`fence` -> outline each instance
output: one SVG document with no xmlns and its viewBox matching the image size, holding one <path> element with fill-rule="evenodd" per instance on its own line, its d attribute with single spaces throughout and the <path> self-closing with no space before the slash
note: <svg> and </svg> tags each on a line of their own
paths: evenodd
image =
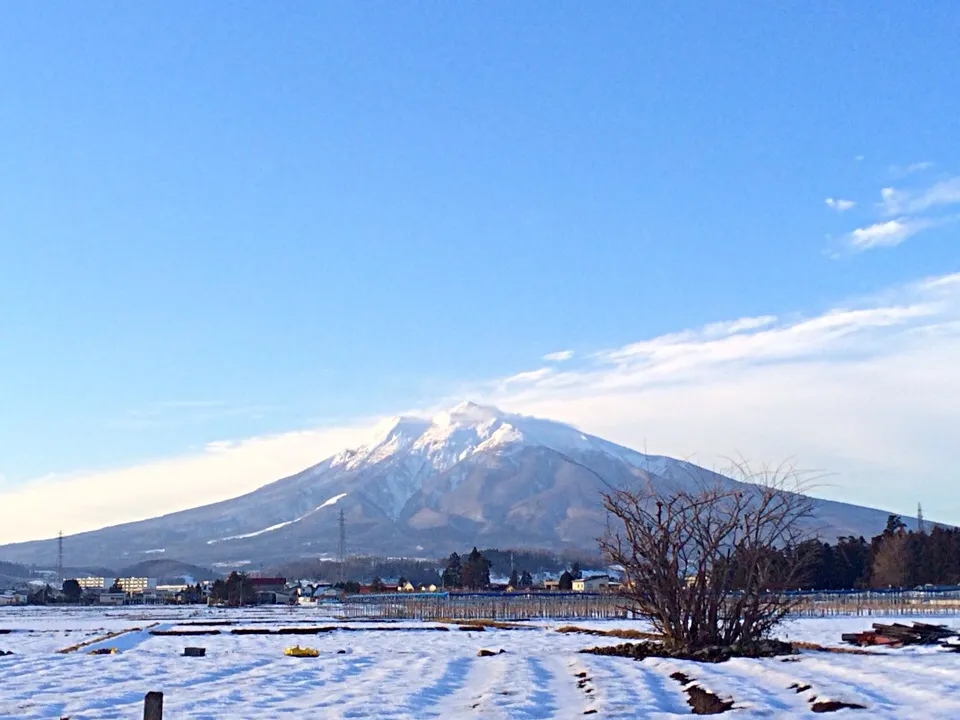
<svg viewBox="0 0 960 720">
<path fill-rule="evenodd" d="M 614 593 L 545 592 L 541 593 L 402 593 L 373 595 L 349 596 L 340 604 L 339 613 L 346 619 L 416 619 L 420 620 L 453 619 L 463 620 L 482 619 L 501 620 L 564 619 L 610 619 L 627 617 L 623 599 Z"/>
<path fill-rule="evenodd" d="M 562 592 L 508 593 L 400 593 L 349 596 L 330 610 L 346 619 L 472 620 L 483 619 L 510 621 L 545 619 L 559 620 L 590 619 L 623 619 L 631 616 L 624 599 L 615 593 Z M 833 591 L 825 592 L 792 592 L 788 595 L 799 600 L 793 615 L 803 617 L 818 617 L 860 615 L 906 616 L 953 615 L 960 613 L 960 586 L 914 590 Z"/>
<path fill-rule="evenodd" d="M 960 587 L 951 586 L 906 590 L 833 591 L 825 592 L 791 593 L 800 600 L 794 614 L 805 617 L 826 617 L 838 615 L 866 615 L 906 616 L 953 615 L 960 613 Z"/>
</svg>

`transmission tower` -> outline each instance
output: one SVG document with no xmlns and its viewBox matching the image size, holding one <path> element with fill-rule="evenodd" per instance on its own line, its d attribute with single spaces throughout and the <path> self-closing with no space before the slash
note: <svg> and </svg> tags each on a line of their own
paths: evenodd
<svg viewBox="0 0 960 720">
<path fill-rule="evenodd" d="M 57 578 L 58 584 L 61 588 L 64 580 L 63 573 L 63 534 L 61 530 L 58 535 L 58 549 L 57 572 Z"/>
<path fill-rule="evenodd" d="M 338 528 L 339 526 L 339 539 L 337 555 L 339 566 L 339 580 L 341 584 L 345 581 L 344 573 L 345 571 L 346 547 L 346 531 L 345 514 L 342 508 L 339 513 Z"/>
<path fill-rule="evenodd" d="M 917 527 L 919 533 L 925 533 L 925 523 L 922 508 L 922 504 L 918 502 L 917 519 Z"/>
</svg>

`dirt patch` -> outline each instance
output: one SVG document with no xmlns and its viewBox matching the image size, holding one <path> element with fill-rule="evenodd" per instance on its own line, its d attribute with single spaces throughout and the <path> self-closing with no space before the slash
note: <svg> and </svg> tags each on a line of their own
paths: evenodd
<svg viewBox="0 0 960 720">
<path fill-rule="evenodd" d="M 813 713 L 824 713 L 835 712 L 844 709 L 867 709 L 862 705 L 854 703 L 849 703 L 831 700 L 827 701 L 818 701 L 814 698 L 815 702 L 810 706 Z"/>
<path fill-rule="evenodd" d="M 807 691 L 811 689 L 811 686 L 808 684 L 792 683 L 788 688 L 789 689 L 795 690 L 795 692 L 799 694 Z"/>
<path fill-rule="evenodd" d="M 591 684 L 592 680 L 584 670 L 575 674 L 578 689 L 584 694 L 585 698 L 588 703 L 593 703 L 595 699 L 593 695 L 595 689 Z M 594 714 L 598 711 L 594 708 L 587 707 L 589 708 L 582 714 Z"/>
<path fill-rule="evenodd" d="M 478 657 L 489 657 L 507 653 L 503 648 L 496 652 L 491 650 L 484 649 L 480 649 L 477 654 Z"/>
<path fill-rule="evenodd" d="M 500 621 L 489 619 L 473 619 L 469 620 L 450 618 L 437 618 L 436 622 L 444 623 L 458 626 L 462 629 L 492 628 L 496 629 L 513 630 L 519 629 L 523 630 L 536 629 L 532 625 L 515 622 Z"/>
<path fill-rule="evenodd" d="M 751 646 L 712 646 L 692 651 L 670 649 L 658 642 L 647 641 L 636 643 L 623 643 L 612 646 L 600 646 L 579 651 L 588 654 L 625 657 L 640 660 L 649 657 L 653 657 L 711 663 L 720 663 L 735 657 L 753 658 L 772 657 L 792 654 L 796 652 L 791 644 L 774 640 L 766 640 Z"/>
<path fill-rule="evenodd" d="M 281 627 L 275 630 L 275 634 L 280 635 L 312 635 L 333 632 L 337 630 L 346 630 L 349 628 L 341 628 L 334 626 L 320 626 L 316 627 Z"/>
<path fill-rule="evenodd" d="M 316 626 L 312 627 L 252 628 L 248 627 L 234 628 L 229 631 L 232 635 L 314 635 L 338 631 L 345 632 L 448 632 L 449 628 L 445 626 L 403 627 L 360 627 L 338 626 Z M 192 631 L 186 631 L 188 635 Z"/>
<path fill-rule="evenodd" d="M 688 696 L 687 702 L 690 705 L 692 714 L 699 715 L 704 715 L 721 714 L 728 711 L 733 708 L 734 700 L 723 700 L 718 696 L 696 685 L 690 685 L 684 689 Z"/>
<path fill-rule="evenodd" d="M 151 630 L 149 635 L 160 636 L 196 636 L 217 635 L 221 634 L 221 631 L 216 629 L 212 629 L 210 630 Z"/>
<path fill-rule="evenodd" d="M 688 684 L 693 681 L 690 677 L 681 672 L 678 671 L 671 674 L 670 678 L 679 682 L 684 685 Z"/>
</svg>

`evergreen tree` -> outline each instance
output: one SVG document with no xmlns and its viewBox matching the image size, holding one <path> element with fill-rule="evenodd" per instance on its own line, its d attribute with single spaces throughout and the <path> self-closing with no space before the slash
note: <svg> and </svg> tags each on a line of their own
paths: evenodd
<svg viewBox="0 0 960 720">
<path fill-rule="evenodd" d="M 119 579 L 115 579 L 112 585 L 107 592 L 114 593 L 120 593 L 125 592 L 120 584 Z"/>
<path fill-rule="evenodd" d="M 863 537 L 856 538 L 850 536 L 839 538 L 834 550 L 834 577 L 831 589 L 849 589 L 866 587 L 869 583 L 870 565 L 870 547 Z"/>
<path fill-rule="evenodd" d="M 571 569 L 571 574 L 573 579 L 582 579 L 582 572 L 581 567 L 579 562 L 573 562 Z"/>
<path fill-rule="evenodd" d="M 379 577 L 374 577 L 370 584 L 370 591 L 374 593 L 379 593 L 383 592 L 383 586 L 381 581 Z"/>
<path fill-rule="evenodd" d="M 68 579 L 63 582 L 61 590 L 66 601 L 70 603 L 75 603 L 79 602 L 82 596 L 82 589 L 79 583 L 76 579 Z"/>
<path fill-rule="evenodd" d="M 474 547 L 462 566 L 461 573 L 461 577 L 463 586 L 473 590 L 477 590 L 486 589 L 490 585 L 489 572 L 489 561 Z"/>
<path fill-rule="evenodd" d="M 526 570 L 524 570 L 521 575 L 520 580 L 520 587 L 531 587 L 533 584 L 533 579 L 530 573 Z"/>
<path fill-rule="evenodd" d="M 448 559 L 446 567 L 443 572 L 441 578 L 441 585 L 446 588 L 458 588 L 463 586 L 462 576 L 461 557 L 454 551 Z"/>
<path fill-rule="evenodd" d="M 892 514 L 888 516 L 888 517 L 885 529 L 883 535 L 891 535 L 905 530 L 906 526 L 900 515 Z"/>
<path fill-rule="evenodd" d="M 520 586 L 520 582 L 519 575 L 515 568 L 511 573 L 508 581 L 509 587 L 516 588 Z"/>
<path fill-rule="evenodd" d="M 238 606 L 255 603 L 256 599 L 252 583 L 249 576 L 243 572 L 232 571 L 226 580 L 227 603 Z"/>
<path fill-rule="evenodd" d="M 559 579 L 559 590 L 564 591 L 572 591 L 572 584 L 574 579 L 572 575 L 569 571 L 565 570 L 561 575 Z"/>
</svg>

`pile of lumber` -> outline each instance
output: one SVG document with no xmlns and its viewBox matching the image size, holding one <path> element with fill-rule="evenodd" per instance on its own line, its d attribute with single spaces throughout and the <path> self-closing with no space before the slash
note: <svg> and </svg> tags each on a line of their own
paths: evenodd
<svg viewBox="0 0 960 720">
<path fill-rule="evenodd" d="M 905 645 L 935 645 L 948 638 L 957 636 L 958 632 L 946 626 L 914 622 L 912 626 L 898 623 L 888 624 L 874 623 L 871 630 L 858 633 L 845 633 L 840 638 L 845 642 L 860 646 L 874 646 L 901 647 Z"/>
</svg>

